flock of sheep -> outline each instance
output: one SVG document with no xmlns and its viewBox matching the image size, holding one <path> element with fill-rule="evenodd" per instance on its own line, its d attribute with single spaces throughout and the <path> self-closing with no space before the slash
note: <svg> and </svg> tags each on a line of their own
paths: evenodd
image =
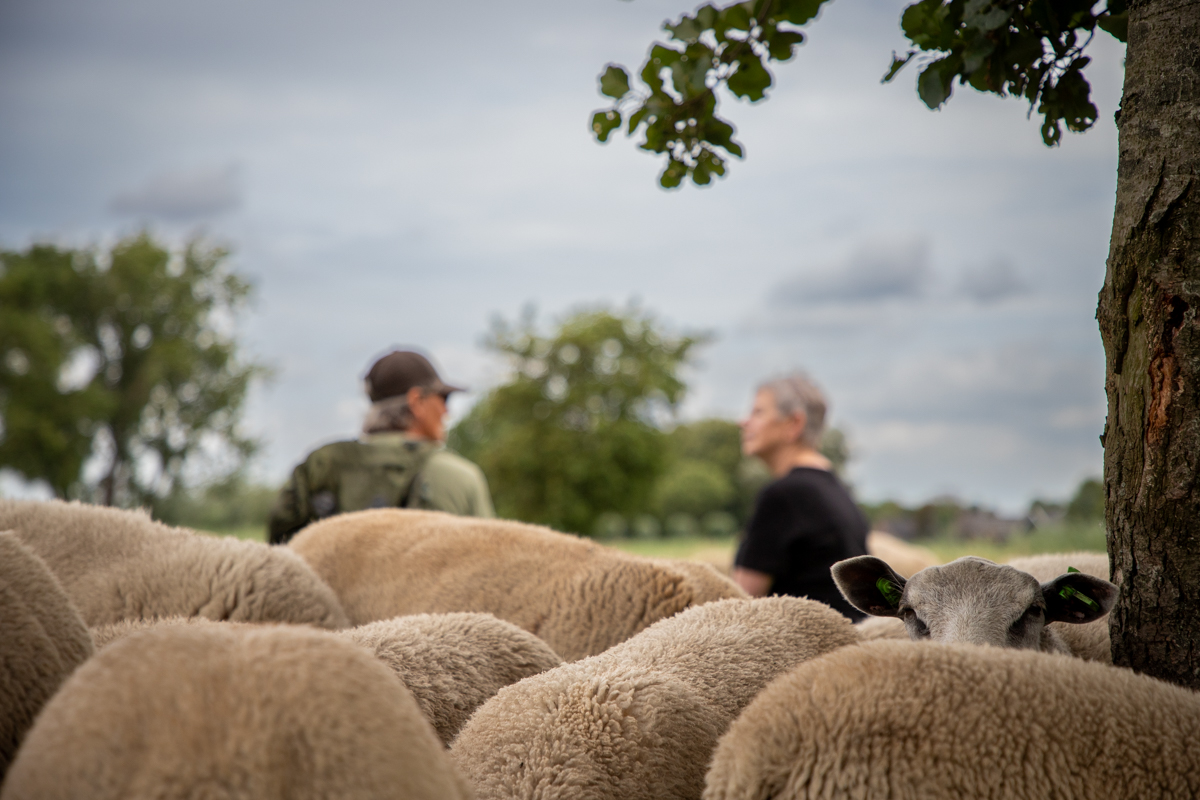
<svg viewBox="0 0 1200 800">
<path fill-rule="evenodd" d="M 849 601 L 873 616 L 857 625 L 817 601 L 784 597 L 751 599 L 711 565 L 631 556 L 579 538 L 524 524 L 391 509 L 342 515 L 311 525 L 286 546 L 271 547 L 163 526 L 145 514 L 63 502 L 0 501 L 0 800 L 373 798 L 516 800 L 798 800 L 802 798 L 1200 798 L 1200 695 L 1110 665 L 1106 615 L 1116 596 L 1103 555 L 1044 556 L 1000 566 L 976 557 L 918 570 L 882 547 L 835 566 L 834 578 Z"/>
</svg>

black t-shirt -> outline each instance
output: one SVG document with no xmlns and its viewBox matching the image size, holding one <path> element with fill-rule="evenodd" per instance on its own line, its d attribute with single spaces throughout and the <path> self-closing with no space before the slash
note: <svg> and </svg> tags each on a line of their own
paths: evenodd
<svg viewBox="0 0 1200 800">
<path fill-rule="evenodd" d="M 795 467 L 787 474 L 765 487 L 758 496 L 754 511 L 735 559 L 735 565 L 773 576 L 770 594 L 802 596 L 825 603 L 856 621 L 864 616 L 845 601 L 832 579 L 829 568 L 837 561 L 867 554 L 866 543 L 869 524 L 844 487 L 832 472 L 808 467 Z"/>
</svg>

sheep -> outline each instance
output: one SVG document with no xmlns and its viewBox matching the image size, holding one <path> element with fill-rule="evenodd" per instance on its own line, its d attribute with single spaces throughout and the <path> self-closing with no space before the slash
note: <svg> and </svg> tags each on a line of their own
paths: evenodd
<svg viewBox="0 0 1200 800">
<path fill-rule="evenodd" d="M 49 565 L 89 627 L 129 619 L 178 615 L 237 621 L 306 623 L 325 628 L 346 628 L 350 623 L 332 591 L 292 552 L 258 543 L 200 534 L 154 522 L 144 511 L 127 511 L 77 503 L 0 500 L 0 529 L 10 528 Z"/>
<path fill-rule="evenodd" d="M 212 620 L 205 617 L 194 617 L 172 616 L 171 617 L 140 619 L 128 619 L 102 625 L 91 627 L 89 631 L 94 650 L 98 652 L 111 644 L 141 631 L 167 626 L 186 625 L 202 625 L 243 628 L 254 628 L 255 624 Z"/>
<path fill-rule="evenodd" d="M 0 800 L 149 800 L 162 797 L 219 798 L 226 800 L 311 800 L 333 797 L 354 800 L 384 798 L 434 800 L 471 798 L 471 793 L 410 694 L 386 667 L 361 648 L 332 633 L 303 626 L 236 626 L 212 624 L 162 626 L 135 633 L 108 646 L 77 670 L 41 713 L 21 748 L 0 793 Z"/>
<path fill-rule="evenodd" d="M 835 563 L 831 570 L 840 591 L 853 606 L 870 615 L 903 619 L 910 639 L 980 644 L 1054 652 L 1071 652 L 1067 643 L 1046 623 L 1057 622 L 1084 624 L 1103 618 L 1115 603 L 1117 588 L 1107 581 L 1081 572 L 1068 572 L 1042 584 L 1030 574 L 974 556 L 960 558 L 945 565 L 926 568 L 906 581 L 879 558 L 862 556 Z"/>
<path fill-rule="evenodd" d="M 683 573 L 695 590 L 703 596 L 721 599 L 749 599 L 749 595 L 725 573 L 714 564 L 703 561 L 684 559 L 650 559 L 654 562 Z"/>
<path fill-rule="evenodd" d="M 1038 581 L 1048 581 L 1072 568 L 1099 578 L 1111 578 L 1107 553 L 1073 552 L 1061 554 L 1048 554 L 1010 559 L 1008 565 L 1033 575 Z M 1112 653 L 1109 622 L 1109 618 L 1100 618 L 1084 624 L 1070 624 L 1063 622 L 1053 622 L 1048 625 L 1064 642 L 1072 654 L 1083 659 L 1112 663 Z"/>
<path fill-rule="evenodd" d="M 91 656 L 92 648 L 86 627 L 61 586 L 42 560 L 9 531 L 0 534 L 0 782 L 4 776 L 21 741 L 39 711 L 77 666 Z"/>
<path fill-rule="evenodd" d="M 699 800 L 705 768 L 719 736 L 747 703 L 774 677 L 806 659 L 858 641 L 849 620 L 823 604 L 801 598 L 729 599 L 702 605 L 660 622 L 600 655 L 565 665 L 502 689 L 470 718 L 451 746 L 452 755 L 481 800 Z"/>
<path fill-rule="evenodd" d="M 484 613 L 453 613 L 433 615 L 424 614 L 384 620 L 339 632 L 342 636 L 368 649 L 399 676 L 414 695 L 425 716 L 431 721 L 442 742 L 448 745 L 474 711 L 502 688 L 528 677 L 557 667 L 563 662 L 543 641 L 514 625 Z"/>
<path fill-rule="evenodd" d="M 1094 798 L 1189 800 L 1200 796 L 1200 694 L 1125 670 L 1055 654 L 974 646 L 881 641 L 843 649 L 800 665 L 768 686 L 730 727 L 716 749 L 707 776 L 703 800 L 805 800 L 876 797 L 903 800 Z"/>
<path fill-rule="evenodd" d="M 397 675 L 413 694 L 421 710 L 434 727 L 442 743 L 447 746 L 474 710 L 503 687 L 560 665 L 562 661 L 543 641 L 514 625 L 483 613 L 457 613 L 434 615 L 425 614 L 393 618 L 334 633 L 367 649 Z M 151 627 L 198 624 L 251 627 L 242 623 L 216 622 L 202 618 L 177 617 L 158 620 L 124 621 L 91 629 L 92 640 L 97 651 L 118 640 Z"/>
<path fill-rule="evenodd" d="M 869 616 L 854 623 L 856 631 L 862 640 L 867 641 L 879 639 L 900 640 L 910 640 L 905 624 L 898 617 L 881 617 Z"/>
<path fill-rule="evenodd" d="M 539 526 L 500 520 L 463 517 L 437 512 L 394 509 L 377 509 L 333 516 L 304 528 L 289 544 L 335 590 L 354 625 L 411 613 L 489 612 L 541 638 L 566 661 L 575 660 L 604 651 L 658 621 L 699 603 L 744 595 L 730 582 L 694 578 L 682 569 L 627 554 Z"/>
<path fill-rule="evenodd" d="M 875 556 L 886 562 L 898 573 L 906 578 L 928 567 L 942 563 L 935 553 L 927 548 L 914 545 L 886 532 L 873 530 L 868 533 L 867 542 L 867 551 L 869 555 Z"/>
</svg>

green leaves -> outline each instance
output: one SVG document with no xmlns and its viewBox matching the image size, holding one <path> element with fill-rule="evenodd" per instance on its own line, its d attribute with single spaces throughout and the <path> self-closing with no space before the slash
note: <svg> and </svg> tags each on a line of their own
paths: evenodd
<svg viewBox="0 0 1200 800">
<path fill-rule="evenodd" d="M 744 157 L 743 147 L 734 140 L 734 126 L 717 115 L 720 88 L 753 103 L 764 100 L 774 80 L 768 65 L 791 59 L 805 35 L 794 28 L 814 20 L 827 0 L 748 0 L 721 7 L 708 3 L 664 26 L 670 40 L 653 44 L 638 74 L 644 89 L 633 88 L 625 68 L 610 63 L 599 79 L 601 93 L 617 102 L 592 116 L 592 131 L 602 144 L 624 123 L 628 136 L 642 134 L 641 149 L 667 157 L 658 181 L 663 188 L 677 188 L 689 177 L 699 187 L 726 173 L 725 156 Z M 1128 28 L 1127 0 L 1112 0 L 1101 10 L 1090 0 L 919 0 L 903 10 L 900 27 L 914 47 L 902 56 L 895 54 L 882 82 L 891 82 L 906 64 L 917 62 L 917 94 L 930 109 L 939 109 L 952 97 L 954 82 L 1003 97 L 1022 96 L 1043 119 L 1041 134 L 1047 147 L 1059 144 L 1064 128 L 1078 133 L 1089 129 L 1098 117 L 1083 70 L 1089 60 L 1082 53 L 1097 28 L 1125 42 Z"/>
<path fill-rule="evenodd" d="M 629 77 L 623 68 L 610 64 L 599 78 L 600 90 L 603 95 L 619 100 L 627 94 L 630 90 Z"/>
<path fill-rule="evenodd" d="M 956 61 L 952 56 L 931 63 L 921 72 L 918 82 L 918 93 L 923 102 L 931 109 L 937 109 L 952 95 L 952 82 L 956 72 L 955 68 L 961 60 Z"/>
<path fill-rule="evenodd" d="M 609 134 L 614 130 L 620 127 L 622 120 L 620 112 L 610 110 L 608 111 L 599 111 L 594 114 L 592 120 L 592 129 L 598 141 L 603 143 L 607 141 Z"/>
<path fill-rule="evenodd" d="M 645 90 L 632 89 L 625 68 L 609 64 L 599 79 L 601 94 L 616 100 L 612 107 L 592 114 L 592 131 L 602 144 L 624 122 L 628 136 L 642 134 L 641 149 L 665 155 L 668 160 L 658 178 L 662 188 L 677 188 L 690 176 L 694 185 L 705 186 L 727 173 L 726 156 L 744 157 L 744 149 L 734 138 L 734 126 L 717 114 L 719 90 L 723 87 L 737 97 L 756 102 L 763 100 L 773 83 L 769 62 L 790 60 L 805 35 L 789 26 L 804 24 L 815 17 L 826 0 L 751 0 L 720 7 L 708 3 L 663 28 L 671 35 L 668 43 L 655 43 L 638 73 Z"/>
<path fill-rule="evenodd" d="M 1081 71 L 1090 61 L 1082 52 L 1097 27 L 1123 40 L 1127 29 L 1125 0 L 1113 0 L 1105 10 L 1097 12 L 1090 0 L 922 0 L 905 8 L 900 26 L 914 46 L 903 58 L 895 56 L 882 81 L 890 82 L 904 65 L 915 59 L 921 68 L 917 82 L 918 95 L 929 108 L 937 109 L 950 98 L 954 81 L 1003 97 L 1012 95 L 1024 97 L 1043 119 L 1041 134 L 1047 147 L 1060 143 L 1064 124 L 1073 133 L 1088 130 L 1098 114 L 1090 99 L 1090 86 Z"/>
</svg>

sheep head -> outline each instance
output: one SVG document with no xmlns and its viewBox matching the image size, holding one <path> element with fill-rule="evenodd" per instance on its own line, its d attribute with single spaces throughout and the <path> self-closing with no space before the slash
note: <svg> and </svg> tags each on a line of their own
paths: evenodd
<svg viewBox="0 0 1200 800">
<path fill-rule="evenodd" d="M 1117 587 L 1108 581 L 1079 572 L 1069 572 L 1043 583 L 1019 569 L 971 556 L 922 570 L 906 581 L 879 558 L 864 556 L 838 562 L 830 569 L 840 591 L 853 606 L 870 615 L 901 618 L 911 639 L 988 645 L 1035 650 L 1065 650 L 1064 644 L 1045 627 L 1049 622 L 1088 623 L 1106 616 L 1116 600 Z"/>
</svg>

